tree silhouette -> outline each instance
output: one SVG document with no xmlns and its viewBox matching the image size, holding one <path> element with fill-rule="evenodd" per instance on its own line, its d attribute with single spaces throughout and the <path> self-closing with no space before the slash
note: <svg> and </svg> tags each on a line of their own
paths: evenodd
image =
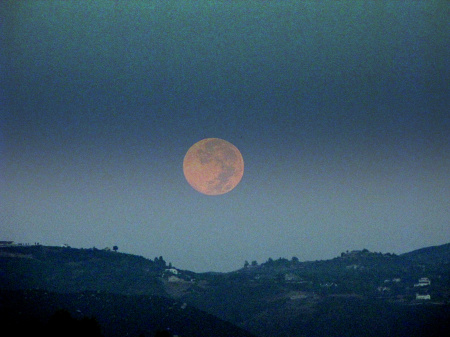
<svg viewBox="0 0 450 337">
<path fill-rule="evenodd" d="M 159 258 L 155 257 L 154 261 L 157 266 L 161 268 L 165 268 L 166 267 L 166 263 L 161 255 Z"/>
</svg>

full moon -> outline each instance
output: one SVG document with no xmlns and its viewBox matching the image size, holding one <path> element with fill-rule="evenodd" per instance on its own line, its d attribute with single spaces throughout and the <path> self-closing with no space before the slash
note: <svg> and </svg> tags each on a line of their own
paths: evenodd
<svg viewBox="0 0 450 337">
<path fill-rule="evenodd" d="M 201 193 L 208 195 L 220 195 L 229 192 L 237 186 L 242 178 L 244 170 L 244 163 L 243 158 L 239 150 L 232 144 L 224 140 L 216 138 L 208 138 L 200 141 L 191 146 L 184 157 L 183 166 L 183 172 L 188 183 L 196 190 Z"/>
</svg>

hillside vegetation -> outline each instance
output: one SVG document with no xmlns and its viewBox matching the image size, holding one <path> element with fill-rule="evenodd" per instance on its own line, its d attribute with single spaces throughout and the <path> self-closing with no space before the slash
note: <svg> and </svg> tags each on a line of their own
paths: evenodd
<svg viewBox="0 0 450 337">
<path fill-rule="evenodd" d="M 95 249 L 82 249 L 42 246 L 16 246 L 0 248 L 0 270 L 4 273 L 0 273 L 0 286 L 4 289 L 44 289 L 55 292 L 80 292 L 88 290 L 134 295 L 138 294 L 155 295 L 166 295 L 162 284 L 158 279 L 166 268 L 166 264 L 162 257 L 154 260 L 149 260 L 139 256 Z"/>
<path fill-rule="evenodd" d="M 5 298 L 29 296 L 31 290 L 35 296 L 48 298 L 24 303 L 36 303 L 35 312 L 47 312 L 47 316 L 59 307 L 69 308 L 73 313 L 96 307 L 89 314 L 99 318 L 100 324 L 110 327 L 116 324 L 127 326 L 123 331 L 139 332 L 131 326 L 140 327 L 150 337 L 152 329 L 159 329 L 162 317 L 167 318 L 162 325 L 176 329 L 192 324 L 201 330 L 208 320 L 204 316 L 207 312 L 213 324 L 226 330 L 237 329 L 231 336 L 246 335 L 244 329 L 257 336 L 441 336 L 450 333 L 450 244 L 429 247 L 402 255 L 375 253 L 366 250 L 346 252 L 331 260 L 302 262 L 295 258 L 268 259 L 264 264 L 246 263 L 242 269 L 228 273 L 196 273 L 167 266 L 162 257 L 150 260 L 137 256 L 109 251 L 38 246 L 13 246 L 0 248 L 0 287 Z M 191 336 L 195 328 L 182 331 L 178 336 Z M 230 322 L 235 325 L 223 326 L 213 320 Z M 96 297 L 96 305 L 86 303 Z M 130 317 L 128 323 L 122 320 L 123 316 Z M 117 309 L 113 315 L 108 305 Z M 70 301 L 64 301 L 65 296 L 72 296 Z M 106 329 L 106 336 L 115 336 Z M 145 315 L 140 310 L 149 311 Z"/>
</svg>

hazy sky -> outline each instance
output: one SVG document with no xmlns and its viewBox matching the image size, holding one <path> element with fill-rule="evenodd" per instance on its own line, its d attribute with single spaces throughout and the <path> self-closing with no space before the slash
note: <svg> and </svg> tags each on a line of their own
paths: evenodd
<svg viewBox="0 0 450 337">
<path fill-rule="evenodd" d="M 242 267 L 245 261 L 298 257 L 300 261 L 332 258 L 347 250 L 367 248 L 372 251 L 401 253 L 450 241 L 450 29 L 450 2 L 440 1 L 205 1 L 2 1 L 0 8 L 0 240 L 57 245 L 66 244 L 79 248 L 118 246 L 120 251 L 152 258 L 161 255 L 178 268 L 196 271 L 231 271 Z M 206 196 L 195 191 L 184 179 L 182 166 L 185 153 L 193 143 L 210 136 L 225 139 L 239 148 L 245 160 L 244 178 L 232 192 L 218 196 Z"/>
</svg>

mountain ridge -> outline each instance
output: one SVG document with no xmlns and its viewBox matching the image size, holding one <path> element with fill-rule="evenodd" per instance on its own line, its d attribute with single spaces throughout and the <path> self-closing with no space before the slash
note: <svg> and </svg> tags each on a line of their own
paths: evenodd
<svg viewBox="0 0 450 337">
<path fill-rule="evenodd" d="M 301 262 L 296 259 L 270 259 L 260 264 L 247 264 L 242 268 L 228 273 L 197 273 L 176 268 L 166 263 L 162 257 L 151 260 L 135 255 L 103 250 L 40 246 L 20 246 L 0 247 L 0 290 L 5 291 L 46 291 L 56 294 L 77 294 L 85 292 L 101 293 L 107 296 L 155 296 L 196 308 L 258 336 L 318 336 L 322 334 L 333 335 L 326 327 L 335 326 L 335 336 L 343 335 L 349 328 L 358 331 L 355 335 L 392 336 L 421 336 L 420 316 L 427 323 L 433 323 L 439 332 L 450 330 L 445 322 L 450 321 L 450 268 L 449 257 L 450 243 L 438 246 L 427 247 L 400 255 L 370 252 L 366 249 L 342 253 L 333 259 Z M 394 317 L 402 317 L 405 325 L 415 329 L 397 328 L 398 334 L 389 335 L 396 324 Z M 364 324 L 350 323 L 349 316 Z M 380 316 L 387 323 L 379 323 Z M 364 326 L 371 327 L 369 332 Z M 199 312 L 195 317 L 203 316 Z"/>
</svg>

